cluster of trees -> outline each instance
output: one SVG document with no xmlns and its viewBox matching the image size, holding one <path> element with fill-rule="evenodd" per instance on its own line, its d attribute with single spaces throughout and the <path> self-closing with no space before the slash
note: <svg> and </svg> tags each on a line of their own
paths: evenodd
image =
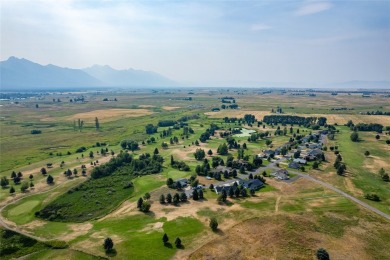
<svg viewBox="0 0 390 260">
<path fill-rule="evenodd" d="M 190 167 L 183 161 L 178 161 L 174 160 L 173 155 L 171 155 L 171 159 L 170 163 L 172 167 L 181 171 L 190 171 Z"/>
<path fill-rule="evenodd" d="M 333 165 L 337 172 L 337 174 L 341 176 L 344 175 L 345 171 L 346 171 L 346 167 L 345 163 L 342 162 L 342 157 L 340 153 L 338 153 L 336 157 L 336 159 L 334 165 Z"/>
<path fill-rule="evenodd" d="M 220 155 L 227 155 L 228 153 L 228 145 L 227 147 L 226 143 L 222 143 L 224 144 L 219 145 L 217 149 L 217 153 Z"/>
<path fill-rule="evenodd" d="M 177 122 L 178 121 L 170 120 L 163 120 L 159 121 L 157 125 L 159 126 L 157 127 L 167 127 L 174 126 Z"/>
<path fill-rule="evenodd" d="M 359 123 L 355 125 L 352 120 L 349 120 L 346 125 L 346 126 L 350 127 L 351 130 L 356 131 L 374 131 L 380 133 L 382 133 L 383 127 L 383 125 L 375 123 L 365 124 L 367 123 Z"/>
<path fill-rule="evenodd" d="M 368 111 L 361 114 L 370 115 L 390 115 L 390 112 L 386 112 L 385 110 L 385 112 L 377 110 L 378 111 Z"/>
<path fill-rule="evenodd" d="M 13 181 L 15 185 L 17 185 L 21 184 L 20 189 L 23 193 L 24 192 L 29 188 L 33 188 L 34 187 L 33 178 L 34 178 L 32 174 L 30 174 L 29 179 L 30 179 L 30 183 L 27 181 L 25 181 L 21 183 L 22 177 L 23 179 L 23 175 L 21 172 L 15 173 L 14 170 L 11 174 L 11 178 Z M 0 180 L 0 186 L 4 189 L 9 185 L 9 181 L 6 176 L 3 176 Z M 14 187 L 12 186 L 11 186 L 9 191 L 11 195 L 15 193 L 16 191 Z"/>
<path fill-rule="evenodd" d="M 283 125 L 288 125 L 286 124 L 294 125 L 294 124 L 307 126 L 319 124 L 317 125 L 321 126 L 325 126 L 326 124 L 327 119 L 324 117 L 318 117 L 320 118 L 314 117 L 306 117 L 287 115 L 267 115 L 263 117 L 263 122 L 269 124 L 277 124 L 281 123 Z"/>
<path fill-rule="evenodd" d="M 380 198 L 377 194 L 373 193 L 366 193 L 364 197 L 369 200 L 376 201 L 380 201 Z"/>
<path fill-rule="evenodd" d="M 148 124 L 145 126 L 145 130 L 147 134 L 152 134 L 157 133 L 157 131 L 158 127 L 153 125 L 154 124 Z"/>
<path fill-rule="evenodd" d="M 160 134 L 161 139 L 162 138 L 165 137 L 173 135 L 172 134 L 172 130 L 173 132 L 172 128 L 169 127 L 168 129 L 164 129 Z"/>
<path fill-rule="evenodd" d="M 165 246 L 169 245 L 169 238 L 167 234 L 165 232 L 164 235 L 163 234 L 162 240 Z M 174 243 L 176 244 L 174 245 L 178 248 L 182 248 L 183 247 L 181 239 L 178 237 L 177 237 Z"/>
<path fill-rule="evenodd" d="M 195 159 L 198 160 L 203 160 L 205 158 L 206 154 L 204 150 L 200 148 L 196 149 L 196 150 L 194 154 Z"/>
<path fill-rule="evenodd" d="M 141 196 L 138 200 L 137 203 L 137 208 L 141 211 L 145 213 L 149 212 L 149 211 L 151 207 L 151 203 L 149 202 L 150 196 L 149 192 L 144 195 L 144 200 Z"/>
<path fill-rule="evenodd" d="M 172 196 L 169 192 L 165 197 L 162 193 L 160 196 L 160 203 L 163 204 L 167 203 L 168 204 L 172 204 L 176 206 L 181 202 L 185 202 L 188 200 L 187 195 L 183 192 L 179 193 L 181 194 L 177 193 L 176 193 Z M 203 199 L 203 195 L 202 193 L 202 197 Z"/>
<path fill-rule="evenodd" d="M 248 196 L 247 191 L 247 189 L 241 185 L 237 185 L 236 181 L 234 184 L 227 189 L 222 189 L 217 199 L 218 202 L 226 202 L 228 196 L 231 198 L 235 198 L 233 197 L 239 198 L 240 196 L 242 197 L 246 197 Z M 251 188 L 250 192 L 251 196 L 255 194 L 255 190 Z"/>
<path fill-rule="evenodd" d="M 266 138 L 266 137 L 270 135 L 270 134 L 267 130 L 266 132 L 256 133 L 252 133 L 250 137 L 248 137 L 248 142 L 254 142 L 260 139 Z"/>
<path fill-rule="evenodd" d="M 137 142 L 133 140 L 122 140 L 120 144 L 123 149 L 128 149 L 132 151 L 132 152 L 138 149 L 139 149 L 139 145 L 138 142 Z"/>
<path fill-rule="evenodd" d="M 43 132 L 41 130 L 37 130 L 33 129 L 35 130 L 31 130 L 31 134 L 40 134 Z"/>
<path fill-rule="evenodd" d="M 100 178 L 111 175 L 114 171 L 119 170 L 121 175 L 143 175 L 148 174 L 159 173 L 162 168 L 163 159 L 161 156 L 157 155 L 150 156 L 148 153 L 140 155 L 138 159 L 134 159 L 131 155 L 125 152 L 122 152 L 117 156 L 110 159 L 110 161 L 105 164 L 95 167 L 91 172 L 91 178 L 95 179 Z"/>
</svg>

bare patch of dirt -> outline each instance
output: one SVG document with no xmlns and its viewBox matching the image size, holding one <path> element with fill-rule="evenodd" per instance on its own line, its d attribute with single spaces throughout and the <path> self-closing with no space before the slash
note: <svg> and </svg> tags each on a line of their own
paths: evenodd
<svg viewBox="0 0 390 260">
<path fill-rule="evenodd" d="M 22 226 L 21 228 L 24 229 L 28 230 L 32 230 L 39 227 L 43 226 L 47 223 L 46 222 L 39 220 L 35 220 L 31 222 Z"/>
<path fill-rule="evenodd" d="M 289 215 L 281 214 L 271 218 L 256 218 L 245 221 L 233 227 L 216 238 L 182 259 L 312 259 L 315 255 L 316 250 L 321 247 L 325 247 L 332 257 L 332 259 L 371 259 L 365 250 L 365 240 L 361 237 L 362 231 L 365 235 L 371 231 L 362 229 L 348 229 L 345 233 L 343 237 L 339 238 L 323 233 L 315 232 L 315 228 L 316 223 L 309 212 L 307 215 Z"/>
<path fill-rule="evenodd" d="M 162 222 L 158 222 L 154 223 L 147 224 L 145 228 L 140 231 L 141 232 L 146 232 L 147 234 L 152 232 L 155 231 L 163 232 L 163 228 L 162 228 L 164 223 Z"/>
<path fill-rule="evenodd" d="M 364 163 L 364 167 L 373 173 L 378 173 L 379 169 L 383 168 L 385 169 L 389 169 L 390 167 L 390 166 L 389 162 L 385 161 L 381 158 L 376 156 L 370 156 L 366 158 Z"/>
<path fill-rule="evenodd" d="M 344 184 L 348 191 L 349 190 L 353 195 L 358 197 L 363 195 L 363 192 L 359 189 L 357 189 L 354 185 L 352 181 L 349 177 L 345 177 L 344 180 Z"/>
<path fill-rule="evenodd" d="M 169 111 L 177 109 L 181 108 L 180 107 L 170 106 L 162 106 L 162 109 Z"/>
<path fill-rule="evenodd" d="M 81 224 L 74 224 L 68 225 L 69 229 L 72 231 L 71 233 L 58 237 L 62 240 L 66 241 L 70 241 L 78 237 L 79 236 L 87 234 L 92 228 L 94 226 L 90 223 L 85 223 Z"/>
<path fill-rule="evenodd" d="M 153 108 L 156 106 L 150 105 L 140 105 L 137 107 L 142 108 Z"/>
</svg>

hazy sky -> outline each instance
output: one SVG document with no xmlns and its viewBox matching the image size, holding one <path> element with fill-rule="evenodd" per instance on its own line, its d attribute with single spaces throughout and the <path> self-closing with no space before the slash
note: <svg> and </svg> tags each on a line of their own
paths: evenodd
<svg viewBox="0 0 390 260">
<path fill-rule="evenodd" d="M 279 0 L 257 1 L 100 1 L 71 1 L 1 0 L 1 61 L 11 56 L 22 57 L 43 64 L 53 64 L 66 67 L 81 68 L 96 64 L 109 65 L 118 69 L 132 68 L 155 71 L 177 81 L 195 83 L 237 81 L 282 82 L 332 82 L 352 80 L 390 80 L 390 0 L 382 1 L 375 0 L 363 1 L 354 0 L 342 1 L 287 1 Z"/>
</svg>

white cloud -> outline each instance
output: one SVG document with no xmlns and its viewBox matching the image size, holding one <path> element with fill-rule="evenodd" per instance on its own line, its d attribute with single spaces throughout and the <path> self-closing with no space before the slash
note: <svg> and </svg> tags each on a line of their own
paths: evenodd
<svg viewBox="0 0 390 260">
<path fill-rule="evenodd" d="M 298 9 L 295 13 L 295 15 L 300 16 L 310 15 L 313 14 L 325 11 L 331 8 L 332 8 L 332 4 L 328 2 L 320 1 L 322 2 L 311 2 L 305 5 Z"/>
<path fill-rule="evenodd" d="M 251 30 L 254 31 L 259 31 L 268 30 L 272 28 L 273 27 L 264 24 L 258 23 L 259 24 L 254 24 L 251 26 Z"/>
</svg>

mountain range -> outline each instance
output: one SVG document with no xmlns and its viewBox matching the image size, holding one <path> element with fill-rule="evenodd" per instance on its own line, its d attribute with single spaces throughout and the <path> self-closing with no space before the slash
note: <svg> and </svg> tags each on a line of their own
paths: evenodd
<svg viewBox="0 0 390 260">
<path fill-rule="evenodd" d="M 117 70 L 107 66 L 96 65 L 83 69 L 77 69 L 65 68 L 49 64 L 44 66 L 22 58 L 11 57 L 7 60 L 0 62 L 0 85 L 1 89 L 13 90 L 18 89 L 51 89 L 105 87 L 162 87 L 175 86 L 177 83 L 159 74 L 154 72 L 130 69 L 126 70 Z"/>
</svg>

